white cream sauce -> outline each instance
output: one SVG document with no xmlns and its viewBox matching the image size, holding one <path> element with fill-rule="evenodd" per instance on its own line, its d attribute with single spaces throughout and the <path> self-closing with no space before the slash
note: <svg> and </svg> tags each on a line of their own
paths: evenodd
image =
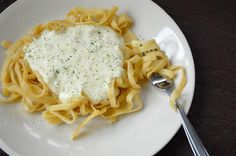
<svg viewBox="0 0 236 156">
<path fill-rule="evenodd" d="M 82 92 L 88 96 L 93 103 L 97 103 L 102 100 L 107 98 L 108 91 L 111 80 L 116 77 L 120 77 L 122 73 L 123 60 L 123 55 L 120 49 L 124 44 L 123 38 L 117 35 L 111 28 L 98 26 L 86 25 L 81 25 L 79 26 L 69 27 L 65 32 L 61 33 L 45 30 L 39 38 L 35 39 L 29 44 L 24 47 L 25 57 L 33 71 L 38 71 L 51 90 L 58 95 L 60 100 L 64 102 L 73 98 L 80 98 Z"/>
</svg>

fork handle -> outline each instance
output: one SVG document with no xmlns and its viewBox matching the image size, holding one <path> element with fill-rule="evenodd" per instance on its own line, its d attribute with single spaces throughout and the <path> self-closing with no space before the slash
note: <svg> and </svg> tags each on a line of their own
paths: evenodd
<svg viewBox="0 0 236 156">
<path fill-rule="evenodd" d="M 194 154 L 194 156 L 209 156 L 209 155 L 200 139 L 197 134 L 193 127 L 189 121 L 184 111 L 178 101 L 177 99 L 176 101 L 176 105 L 177 111 L 181 118 L 182 125 L 186 134 L 191 147 Z"/>
</svg>

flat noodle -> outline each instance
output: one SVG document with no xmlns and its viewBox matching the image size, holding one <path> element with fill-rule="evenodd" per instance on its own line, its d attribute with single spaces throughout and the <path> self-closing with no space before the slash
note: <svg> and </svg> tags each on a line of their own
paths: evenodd
<svg viewBox="0 0 236 156">
<path fill-rule="evenodd" d="M 52 124 L 57 124 L 64 123 L 71 124 L 75 122 L 79 116 L 87 116 L 86 119 L 81 122 L 75 130 L 72 136 L 72 139 L 77 138 L 81 129 L 91 120 L 96 117 L 100 116 L 112 122 L 117 121 L 120 115 L 131 113 L 140 110 L 143 105 L 140 95 L 141 83 L 143 81 L 150 77 L 153 73 L 157 73 L 169 79 L 173 80 L 176 76 L 177 71 L 180 71 L 182 76 L 180 82 L 177 87 L 173 92 L 170 99 L 170 104 L 173 109 L 175 109 L 175 101 L 180 95 L 187 81 L 184 68 L 179 66 L 171 66 L 167 57 L 160 49 L 154 40 L 143 41 L 139 41 L 136 35 L 130 31 L 133 23 L 130 17 L 125 14 L 117 15 L 118 7 L 114 7 L 109 10 L 105 9 L 96 9 L 74 8 L 68 13 L 66 19 L 53 21 L 46 24 L 42 24 L 35 26 L 31 32 L 14 43 L 7 41 L 3 41 L 1 45 L 7 49 L 6 54 L 6 58 L 4 62 L 1 75 L 2 85 L 2 90 L 3 94 L 6 98 L 0 99 L 0 103 L 8 103 L 17 101 L 21 99 L 23 107 L 29 112 L 43 112 L 43 118 Z M 47 85 L 43 80 L 39 73 L 32 71 L 28 63 L 24 58 L 24 54 L 23 47 L 31 42 L 35 38 L 39 37 L 44 30 L 52 30 L 63 33 L 69 27 L 83 24 L 94 25 L 107 26 L 111 28 L 124 38 L 125 46 L 121 48 L 123 52 L 125 61 L 123 68 L 124 69 L 121 77 L 115 78 L 111 81 L 110 87 L 108 91 L 108 98 L 95 105 L 91 104 L 89 100 L 86 96 L 83 96 L 78 99 L 72 99 L 66 103 L 61 102 L 56 95 L 51 92 Z"/>
<path fill-rule="evenodd" d="M 74 123 L 77 119 L 78 116 L 77 115 L 74 111 L 75 110 L 70 110 L 68 111 L 61 111 L 63 112 L 55 111 L 50 111 L 50 113 L 51 113 L 60 119 L 64 122 L 68 124 L 70 124 Z"/>
<path fill-rule="evenodd" d="M 4 40 L 4 41 L 1 42 L 1 46 L 6 49 L 7 49 L 13 44 L 9 41 Z"/>
<path fill-rule="evenodd" d="M 114 78 L 111 82 L 111 84 L 108 92 L 108 96 L 110 104 L 110 105 L 112 108 L 116 108 L 119 107 L 119 102 L 117 100 L 116 96 L 116 92 L 119 92 L 117 90 L 119 89 L 115 87 L 115 80 Z"/>
<path fill-rule="evenodd" d="M 93 111 L 83 122 L 79 125 L 78 126 L 75 130 L 72 136 L 73 141 L 76 137 L 77 137 L 79 133 L 81 128 L 83 127 L 91 120 L 95 117 L 104 113 L 105 111 L 106 113 L 106 107 L 101 110 L 102 111 L 97 110 Z"/>
</svg>

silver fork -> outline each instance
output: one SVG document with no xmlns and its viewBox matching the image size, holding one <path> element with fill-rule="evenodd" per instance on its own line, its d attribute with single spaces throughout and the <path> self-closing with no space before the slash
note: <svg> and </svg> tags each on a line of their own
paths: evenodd
<svg viewBox="0 0 236 156">
<path fill-rule="evenodd" d="M 209 156 L 209 155 L 203 144 L 197 134 L 187 117 L 178 100 L 176 100 L 175 104 L 177 111 L 181 118 L 182 125 L 186 134 L 188 140 L 190 144 L 192 150 L 194 154 L 194 156 Z M 173 81 L 168 80 L 160 75 L 158 74 L 152 74 L 150 78 L 150 80 L 153 86 L 159 89 L 161 89 L 163 90 L 170 96 L 174 89 Z"/>
</svg>

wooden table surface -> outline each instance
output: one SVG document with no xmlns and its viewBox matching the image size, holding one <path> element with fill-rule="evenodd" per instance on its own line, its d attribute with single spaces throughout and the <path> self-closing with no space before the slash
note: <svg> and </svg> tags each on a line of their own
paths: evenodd
<svg viewBox="0 0 236 156">
<path fill-rule="evenodd" d="M 157 0 L 153 0 L 161 7 L 173 18 L 185 35 L 190 46 L 193 54 L 196 70 L 196 85 L 193 103 L 188 116 L 200 137 L 208 150 L 210 155 L 215 156 L 236 156 L 236 0 Z M 181 128 L 174 138 L 156 155 L 159 156 L 191 156 L 192 153 L 182 128 Z M 16 0 L 0 0 L 0 13 L 8 6 Z M 0 156 L 7 156 L 4 152 L 0 150 Z"/>
</svg>

